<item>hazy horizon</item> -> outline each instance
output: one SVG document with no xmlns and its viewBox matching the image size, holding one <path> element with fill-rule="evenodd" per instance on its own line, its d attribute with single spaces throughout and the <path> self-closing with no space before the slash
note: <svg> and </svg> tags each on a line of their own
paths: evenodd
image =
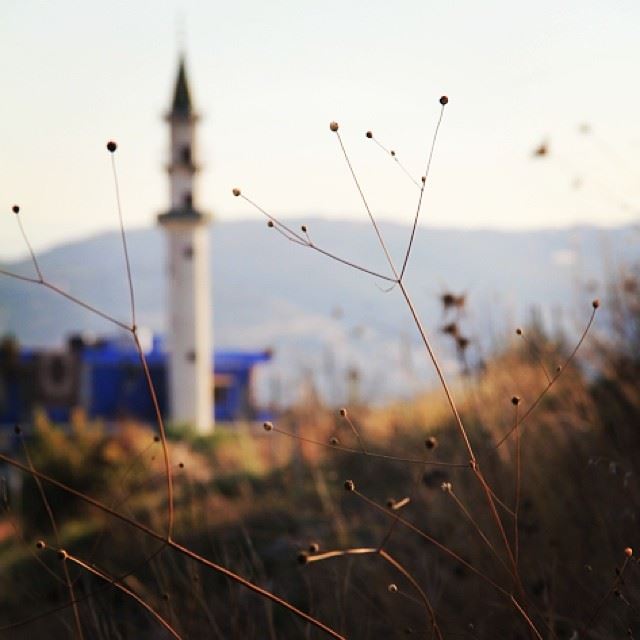
<svg viewBox="0 0 640 640">
<path fill-rule="evenodd" d="M 125 2 L 76 4 L 66 0 L 50 5 L 31 1 L 4 3 L 0 28 L 5 64 L 4 120 L 0 171 L 5 212 L 15 203 L 22 205 L 25 226 L 36 250 L 118 226 L 107 139 L 118 140 L 117 161 L 126 226 L 149 226 L 167 206 L 167 128 L 161 117 L 169 105 L 180 49 L 184 46 L 194 104 L 203 115 L 198 136 L 202 166 L 196 204 L 226 220 L 248 215 L 244 204 L 230 195 L 235 185 L 279 217 L 311 210 L 328 217 L 366 218 L 328 122 L 336 120 L 373 209 L 381 219 L 411 223 L 417 190 L 391 159 L 363 135 L 370 128 L 416 178 L 423 170 L 440 108 L 439 95 L 449 95 L 427 189 L 422 223 L 436 226 L 529 229 L 583 224 L 618 225 L 637 221 L 640 201 L 635 163 L 640 155 L 640 127 L 636 124 L 640 88 L 628 79 L 636 75 L 638 3 L 570 2 L 560 6 L 549 1 L 526 6 L 495 0 L 488 4 L 435 5 L 414 1 L 395 6 L 381 1 L 347 4 L 332 1 L 318 5 L 288 2 L 266 5 L 250 0 L 226 5 L 160 0 L 150 9 Z M 13 219 L 0 217 L 0 260 L 23 255 L 23 244 Z M 534 151 L 545 142 L 549 153 L 536 157 Z"/>
</svg>

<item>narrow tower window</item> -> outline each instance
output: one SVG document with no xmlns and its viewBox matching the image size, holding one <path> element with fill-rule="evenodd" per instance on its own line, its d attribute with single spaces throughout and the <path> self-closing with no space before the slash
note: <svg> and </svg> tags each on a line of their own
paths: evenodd
<svg viewBox="0 0 640 640">
<path fill-rule="evenodd" d="M 191 149 L 190 145 L 184 145 L 181 149 L 180 153 L 180 157 L 183 164 L 190 165 L 192 164 L 191 155 Z"/>
<path fill-rule="evenodd" d="M 191 209 L 192 207 L 192 193 L 189 191 L 184 194 L 183 199 L 183 203 L 186 208 Z"/>
</svg>

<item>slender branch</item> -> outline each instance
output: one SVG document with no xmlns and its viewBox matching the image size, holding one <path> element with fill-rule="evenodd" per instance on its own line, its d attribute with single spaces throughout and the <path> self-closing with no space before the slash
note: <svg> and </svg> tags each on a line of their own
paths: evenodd
<svg viewBox="0 0 640 640">
<path fill-rule="evenodd" d="M 379 241 L 396 281 L 400 279 L 397 272 L 394 264 L 378 226 L 369 206 L 366 198 L 358 180 L 343 142 L 336 125 L 335 132 L 346 162 L 355 185 L 359 193 L 367 213 L 372 224 Z"/>
<path fill-rule="evenodd" d="M 518 403 L 516 403 L 514 415 L 515 431 L 515 493 L 514 516 L 514 553 L 516 567 L 519 562 L 519 514 L 521 491 L 521 443 L 518 425 Z"/>
<path fill-rule="evenodd" d="M 42 283 L 44 280 L 41 270 L 34 251 L 28 238 L 23 226 L 17 205 L 14 209 L 16 219 L 22 236 L 30 254 L 33 264 L 38 276 L 38 281 Z"/>
<path fill-rule="evenodd" d="M 541 640 L 540 635 L 535 626 L 529 617 L 513 595 L 499 585 L 485 574 L 466 561 L 448 547 L 394 512 L 391 512 L 384 507 L 378 504 L 354 488 L 352 492 L 366 503 L 382 513 L 395 518 L 407 528 L 411 530 L 429 542 L 445 554 L 461 564 L 473 573 L 484 580 L 505 597 L 512 603 L 535 635 Z"/>
<path fill-rule="evenodd" d="M 64 582 L 69 593 L 69 597 L 73 604 L 73 610 L 74 622 L 76 629 L 76 633 L 78 640 L 83 640 L 84 636 L 75 594 L 74 583 L 71 579 L 68 568 L 67 563 L 63 564 Z M 34 475 L 34 480 L 46 511 L 52 528 L 57 545 L 61 545 L 58 526 L 52 509 L 41 481 L 38 477 Z M 31 471 L 35 469 L 31 456 L 21 431 L 18 433 L 26 460 Z"/>
<path fill-rule="evenodd" d="M 444 96 L 441 100 L 441 108 L 439 116 L 432 140 L 425 171 L 422 181 L 418 202 L 408 245 L 406 251 L 401 270 L 399 279 L 403 278 L 407 266 L 414 240 L 421 209 L 423 197 L 427 182 L 434 152 L 438 134 L 443 117 L 446 102 L 443 103 Z"/>
<path fill-rule="evenodd" d="M 376 555 L 380 557 L 402 574 L 418 593 L 427 612 L 434 632 L 439 639 L 442 640 L 443 637 L 438 625 L 435 612 L 427 595 L 409 571 L 398 561 L 387 552 L 379 548 L 349 548 L 351 549 L 333 550 L 320 553 L 311 554 L 304 557 L 305 564 L 341 557 L 357 555 Z"/>
<path fill-rule="evenodd" d="M 266 423 L 270 428 L 268 429 L 281 434 L 301 441 L 331 449 L 338 450 L 347 453 L 361 455 L 374 458 L 414 464 L 426 465 L 457 468 L 468 468 L 468 464 L 458 463 L 453 463 L 441 461 L 426 461 L 422 459 L 414 458 L 406 458 L 385 454 L 370 451 L 364 452 L 360 449 L 320 441 L 289 432 L 275 426 L 270 423 Z"/>
<path fill-rule="evenodd" d="M 173 533 L 174 523 L 174 503 L 173 482 L 169 451 L 164 423 L 160 409 L 156 391 L 150 373 L 149 367 L 137 334 L 135 327 L 132 332 L 143 370 L 149 393 L 151 398 L 155 413 L 162 447 L 166 480 L 168 508 L 167 539 L 171 539 Z"/>
<path fill-rule="evenodd" d="M 105 572 L 92 565 L 87 564 L 77 557 L 64 550 L 60 549 L 56 551 L 63 556 L 63 561 L 69 561 L 98 577 L 115 587 L 136 601 L 142 607 L 177 640 L 183 639 L 168 621 L 141 597 L 128 587 L 119 581 L 117 578 L 110 576 Z"/>
<path fill-rule="evenodd" d="M 471 444 L 451 392 L 445 379 L 443 371 L 428 339 L 424 328 L 406 288 L 403 282 L 399 280 L 398 284 L 405 300 L 408 306 L 414 321 L 430 359 L 433 364 L 453 415 L 459 432 L 463 440 L 471 461 L 476 460 Z"/>
<path fill-rule="evenodd" d="M 119 184 L 115 160 L 115 154 L 111 151 L 111 164 L 115 190 L 121 238 L 125 261 L 130 300 L 130 305 L 132 321 L 132 326 L 136 327 L 136 315 L 134 289 L 127 243 L 127 239 L 124 226 L 120 194 Z"/>
<path fill-rule="evenodd" d="M 325 256 L 347 266 L 375 277 L 395 284 L 396 280 L 393 278 L 362 266 L 339 256 L 318 246 L 305 237 L 300 235 L 278 219 L 257 204 L 242 193 L 237 194 L 244 199 L 247 203 L 263 214 L 286 239 L 299 245 L 312 249 Z"/>
<path fill-rule="evenodd" d="M 597 300 L 593 300 L 593 309 L 588 322 L 579 340 L 565 362 L 555 374 L 545 388 L 524 413 L 516 425 L 515 425 L 501 438 L 495 446 L 495 448 L 499 448 L 510 436 L 515 431 L 516 427 L 522 425 L 529 416 L 532 413 L 562 374 L 568 365 L 571 363 L 585 339 L 594 321 L 599 304 Z"/>
<path fill-rule="evenodd" d="M 207 559 L 128 516 L 113 509 L 100 501 L 73 488 L 37 470 L 32 470 L 27 466 L 0 452 L 0 461 L 39 478 L 47 483 L 51 484 L 144 533 L 150 537 L 164 543 L 181 554 L 217 572 L 231 580 L 272 601 L 338 640 L 345 640 L 343 636 L 315 618 L 299 609 L 282 598 L 253 583 L 223 566 Z"/>
</svg>

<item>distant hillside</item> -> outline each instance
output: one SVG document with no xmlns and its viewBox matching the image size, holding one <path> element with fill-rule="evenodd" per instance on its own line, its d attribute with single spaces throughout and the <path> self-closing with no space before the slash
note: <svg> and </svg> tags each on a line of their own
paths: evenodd
<svg viewBox="0 0 640 640">
<path fill-rule="evenodd" d="M 352 366 L 365 370 L 361 392 L 370 398 L 411 391 L 424 380 L 425 362 L 405 308 L 397 291 L 385 291 L 382 283 L 287 241 L 259 220 L 216 224 L 211 231 L 216 345 L 275 349 L 277 356 L 271 371 L 262 382 L 262 393 L 274 398 L 291 399 L 309 371 L 316 371 L 316 382 L 337 401 L 345 395 L 345 371 Z M 468 293 L 468 311 L 464 323 L 471 338 L 487 347 L 517 324 L 525 322 L 533 306 L 549 319 L 562 315 L 565 326 L 585 318 L 591 296 L 602 295 L 603 280 L 621 264 L 639 257 L 638 231 L 631 227 L 605 230 L 582 226 L 574 229 L 515 232 L 446 230 L 426 228 L 418 229 L 406 281 L 428 329 L 435 334 L 443 321 L 438 295 L 446 290 Z M 46 277 L 75 295 L 126 320 L 128 315 L 128 298 L 119 234 L 108 233 L 58 247 L 38 256 Z M 58 345 L 68 333 L 84 331 L 102 334 L 114 331 L 111 325 L 45 290 L 7 278 L 0 278 L 0 334 L 13 333 L 25 344 Z M 164 330 L 165 296 L 163 276 L 165 255 L 163 237 L 158 229 L 135 230 L 128 234 L 140 323 L 159 333 Z M 384 260 L 371 228 L 364 222 L 305 220 L 315 244 L 363 265 L 386 272 Z M 382 224 L 392 254 L 400 260 L 410 230 L 406 226 Z M 33 273 L 29 260 L 3 266 L 26 275 Z M 450 345 L 438 338 L 444 359 L 453 355 Z"/>
</svg>

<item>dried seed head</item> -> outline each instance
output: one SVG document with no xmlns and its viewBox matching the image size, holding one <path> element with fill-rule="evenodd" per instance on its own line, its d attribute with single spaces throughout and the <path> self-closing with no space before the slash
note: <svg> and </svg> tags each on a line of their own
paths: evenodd
<svg viewBox="0 0 640 640">
<path fill-rule="evenodd" d="M 445 105 L 447 104 L 449 100 L 448 97 L 443 95 L 444 96 L 441 96 L 439 101 L 441 105 Z"/>
<path fill-rule="evenodd" d="M 517 328 L 515 332 L 519 336 L 523 335 L 523 330 L 521 328 Z"/>
<path fill-rule="evenodd" d="M 388 592 L 391 593 L 396 593 L 398 592 L 398 588 L 396 584 L 392 583 L 388 585 Z"/>
<path fill-rule="evenodd" d="M 183 462 L 180 462 L 178 466 L 179 466 L 179 468 L 183 469 L 185 465 L 184 464 Z"/>
<path fill-rule="evenodd" d="M 423 184 L 426 183 L 426 176 L 422 175 L 424 176 L 421 176 L 421 180 Z"/>
<path fill-rule="evenodd" d="M 160 436 L 156 435 L 154 437 L 154 442 L 156 442 L 156 443 L 160 441 Z"/>
<path fill-rule="evenodd" d="M 347 415 L 347 409 L 345 408 L 340 408 L 339 413 L 341 417 L 346 417 Z"/>
<path fill-rule="evenodd" d="M 57 552 L 58 559 L 59 559 L 63 561 L 67 559 L 68 555 L 66 551 L 67 550 L 61 549 Z"/>
<path fill-rule="evenodd" d="M 396 156 L 396 152 L 393 150 L 391 150 L 390 153 L 391 156 L 394 157 Z"/>
<path fill-rule="evenodd" d="M 346 480 L 344 483 L 344 489 L 349 492 L 351 492 L 355 491 L 355 483 L 351 480 Z"/>
<path fill-rule="evenodd" d="M 330 445 L 335 446 L 339 444 L 339 441 L 337 437 L 333 436 L 329 439 L 329 441 Z"/>
<path fill-rule="evenodd" d="M 558 374 L 559 373 L 562 371 L 562 367 L 561 365 L 557 365 L 555 370 Z"/>
<path fill-rule="evenodd" d="M 307 233 L 307 226 L 303 224 L 302 226 L 301 224 L 301 229 L 303 233 Z"/>
<path fill-rule="evenodd" d="M 109 140 L 106 146 L 107 150 L 111 153 L 113 153 L 116 151 L 117 147 L 117 146 L 116 142 L 111 140 L 110 142 Z"/>
<path fill-rule="evenodd" d="M 449 482 L 443 482 L 441 485 L 441 490 L 446 493 L 451 493 L 452 491 L 452 484 Z"/>
<path fill-rule="evenodd" d="M 318 553 L 320 546 L 317 542 L 316 542 L 309 544 L 309 552 L 312 553 Z"/>
<path fill-rule="evenodd" d="M 592 301 L 592 306 L 595 310 L 596 309 L 600 306 L 600 302 L 597 298 Z"/>
<path fill-rule="evenodd" d="M 633 550 L 631 547 L 627 547 L 624 551 L 625 555 L 629 558 L 633 556 Z"/>
<path fill-rule="evenodd" d="M 432 436 L 429 436 L 425 441 L 425 445 L 427 449 L 431 450 L 435 449 L 438 445 L 438 441 L 436 437 Z"/>
<path fill-rule="evenodd" d="M 330 126 L 330 130 L 333 132 L 337 132 L 339 128 L 338 122 L 332 121 L 329 126 Z"/>
<path fill-rule="evenodd" d="M 515 395 L 511 398 L 511 402 L 514 406 L 518 406 L 521 400 L 522 399 L 518 396 L 515 396 Z"/>
<path fill-rule="evenodd" d="M 267 225 L 269 228 L 273 228 L 274 226 L 274 222 L 271 220 L 270 219 L 267 223 Z"/>
<path fill-rule="evenodd" d="M 18 205 L 13 205 L 12 207 L 12 211 L 14 214 L 18 214 L 20 210 L 20 209 Z"/>
<path fill-rule="evenodd" d="M 273 429 L 273 424 L 270 422 L 264 422 L 263 425 L 264 430 L 267 431 L 272 431 Z"/>
<path fill-rule="evenodd" d="M 301 551 L 303 552 L 298 553 L 297 558 L 298 563 L 302 565 L 304 565 L 308 563 L 308 553 L 305 551 Z"/>
<path fill-rule="evenodd" d="M 45 549 L 46 547 L 46 543 L 42 540 L 38 540 L 36 543 L 36 548 L 40 550 Z"/>
<path fill-rule="evenodd" d="M 240 196 L 241 194 L 241 190 L 238 188 L 233 188 L 232 191 L 233 195 L 236 197 Z"/>
<path fill-rule="evenodd" d="M 391 498 L 389 498 L 386 503 L 388 509 L 393 509 L 393 508 L 395 504 L 395 500 Z"/>
<path fill-rule="evenodd" d="M 367 131 L 366 133 L 366 137 L 370 139 L 373 137 L 372 131 Z"/>
</svg>

